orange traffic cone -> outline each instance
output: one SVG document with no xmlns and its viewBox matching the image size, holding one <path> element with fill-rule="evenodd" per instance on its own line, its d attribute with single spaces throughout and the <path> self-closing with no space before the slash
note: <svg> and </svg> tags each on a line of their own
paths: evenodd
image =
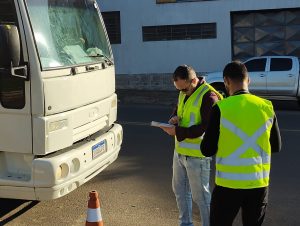
<svg viewBox="0 0 300 226">
<path fill-rule="evenodd" d="M 88 209 L 87 213 L 86 226 L 103 226 L 103 223 L 100 208 L 100 202 L 99 200 L 97 191 L 92 191 L 90 192 L 89 193 Z"/>
</svg>

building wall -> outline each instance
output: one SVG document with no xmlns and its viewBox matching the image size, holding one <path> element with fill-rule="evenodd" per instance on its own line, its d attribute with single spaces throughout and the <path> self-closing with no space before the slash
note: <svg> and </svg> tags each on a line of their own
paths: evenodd
<svg viewBox="0 0 300 226">
<path fill-rule="evenodd" d="M 207 1 L 176 3 L 156 4 L 156 0 L 97 0 L 102 11 L 120 11 L 121 33 L 121 44 L 116 44 L 112 45 L 116 66 L 116 74 L 123 75 L 163 74 L 165 75 L 173 72 L 176 67 L 181 64 L 188 64 L 194 67 L 197 72 L 206 72 L 222 70 L 225 64 L 232 59 L 231 52 L 231 34 L 230 11 L 242 11 L 300 7 L 300 0 L 269 0 L 265 1 L 257 0 L 225 0 Z M 145 26 L 170 25 L 199 23 L 211 23 L 214 22 L 217 24 L 217 39 L 208 39 L 164 41 L 143 42 L 142 27 Z M 124 78 L 124 83 L 129 84 Z"/>
</svg>

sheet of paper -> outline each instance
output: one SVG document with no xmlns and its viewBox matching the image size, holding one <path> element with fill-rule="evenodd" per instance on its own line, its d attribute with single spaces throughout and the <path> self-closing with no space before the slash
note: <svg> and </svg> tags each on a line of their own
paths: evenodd
<svg viewBox="0 0 300 226">
<path fill-rule="evenodd" d="M 150 125 L 156 127 L 162 127 L 160 126 L 165 127 L 173 127 L 174 125 L 166 123 L 160 122 L 152 121 Z"/>
</svg>

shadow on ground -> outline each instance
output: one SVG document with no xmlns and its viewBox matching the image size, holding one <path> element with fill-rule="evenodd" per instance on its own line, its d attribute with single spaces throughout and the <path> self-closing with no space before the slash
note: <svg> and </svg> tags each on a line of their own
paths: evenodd
<svg viewBox="0 0 300 226">
<path fill-rule="evenodd" d="M 9 222 L 18 217 L 39 203 L 38 201 L 32 201 L 13 199 L 0 199 L 0 226 L 2 226 Z"/>
</svg>

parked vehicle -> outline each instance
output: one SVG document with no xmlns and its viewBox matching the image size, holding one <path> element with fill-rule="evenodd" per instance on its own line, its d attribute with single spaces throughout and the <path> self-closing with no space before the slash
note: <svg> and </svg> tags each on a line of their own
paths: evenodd
<svg viewBox="0 0 300 226">
<path fill-rule="evenodd" d="M 251 58 L 244 62 L 248 70 L 250 78 L 250 84 L 249 88 L 252 93 L 269 99 L 282 100 L 297 100 L 300 105 L 300 90 L 299 67 L 299 58 L 292 56 L 262 56 L 260 57 L 255 57 Z M 206 74 L 206 81 L 220 91 L 223 95 L 227 95 L 223 80 L 223 76 L 222 72 L 214 72 Z"/>
<path fill-rule="evenodd" d="M 115 124 L 117 113 L 117 97 L 115 93 L 115 70 L 111 48 L 101 15 L 96 0 L 71 0 L 65 1 L 37 0 L 7 0 L 0 2 L 0 154 L 0 197 L 33 200 L 45 200 L 58 198 L 67 194 L 97 175 L 117 158 L 122 141 L 122 126 Z"/>
</svg>

